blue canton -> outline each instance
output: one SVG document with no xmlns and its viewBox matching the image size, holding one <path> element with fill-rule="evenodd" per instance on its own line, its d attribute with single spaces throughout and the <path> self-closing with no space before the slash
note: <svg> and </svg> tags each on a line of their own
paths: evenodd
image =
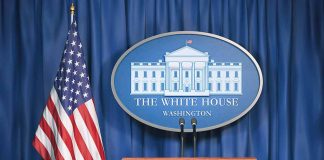
<svg viewBox="0 0 324 160">
<path fill-rule="evenodd" d="M 58 69 L 57 75 L 55 79 L 54 86 L 63 107 L 68 114 L 68 115 L 72 114 L 72 111 L 92 98 L 92 93 L 91 93 L 89 77 L 87 71 L 87 67 L 84 59 L 84 55 L 82 51 L 82 45 L 77 30 L 77 25 L 75 21 L 71 24 L 70 30 L 68 33 L 68 39 L 65 46 L 64 54 L 61 61 L 59 71 Z"/>
</svg>

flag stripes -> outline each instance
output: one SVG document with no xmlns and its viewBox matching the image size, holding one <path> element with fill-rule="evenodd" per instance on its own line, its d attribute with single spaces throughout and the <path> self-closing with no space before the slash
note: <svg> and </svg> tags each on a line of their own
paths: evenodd
<svg viewBox="0 0 324 160">
<path fill-rule="evenodd" d="M 53 134 L 51 136 L 55 138 L 55 142 L 57 142 L 57 146 L 64 159 L 74 159 L 76 158 L 72 158 L 73 154 L 73 152 L 70 151 L 72 150 L 67 147 L 67 144 L 69 144 L 71 148 L 72 147 L 72 143 L 66 143 L 71 141 L 67 141 L 67 137 L 64 141 L 61 135 L 62 135 L 62 129 L 59 127 L 57 127 L 56 123 L 53 118 L 47 107 L 46 107 L 41 120 L 40 125 L 42 129 L 43 129 L 47 136 L 49 136 L 49 134 Z M 41 124 L 43 123 L 44 125 L 42 126 Z M 53 140 L 50 141 L 53 143 L 55 143 L 51 141 Z M 70 154 L 72 153 L 72 155 Z M 54 136 L 55 135 L 57 136 Z"/>
<path fill-rule="evenodd" d="M 45 160 L 49 160 L 51 159 L 51 155 L 49 154 L 48 150 L 38 138 L 37 135 L 34 139 L 32 145 L 33 143 L 34 148 L 36 148 L 36 150 L 40 153 L 41 157 Z"/>
<path fill-rule="evenodd" d="M 97 151 L 96 146 L 94 140 L 93 140 L 89 131 L 82 118 L 78 109 L 76 109 L 73 114 L 74 116 L 75 123 L 79 131 L 81 136 L 85 143 L 91 155 L 94 159 L 101 159 L 98 150 Z"/>
<path fill-rule="evenodd" d="M 76 160 L 84 160 L 84 159 L 78 147 L 74 147 L 74 151 Z M 72 138 L 73 146 L 77 146 L 77 144 L 74 137 Z"/>
<path fill-rule="evenodd" d="M 97 128 L 96 128 L 94 123 L 91 119 L 91 117 L 86 106 L 83 103 L 78 109 L 82 119 L 84 119 L 85 125 L 85 129 L 87 129 L 92 137 L 92 138 L 94 141 L 96 147 L 97 147 L 96 149 L 99 153 L 102 160 L 104 157 L 104 152 L 103 148 L 101 144 L 101 140 L 98 133 Z M 91 99 L 90 101 L 92 101 Z"/>
<path fill-rule="evenodd" d="M 59 160 L 64 159 L 105 159 L 104 150 L 102 145 L 102 141 L 98 124 L 98 121 L 95 115 L 95 110 L 93 100 L 91 99 L 84 104 L 80 105 L 73 113 L 68 120 L 64 120 L 68 123 L 63 123 L 61 120 L 69 116 L 63 111 L 61 115 L 59 112 L 61 105 L 57 96 L 55 89 L 53 88 L 50 96 L 48 100 L 47 105 L 44 110 L 43 115 L 40 121 L 33 144 L 35 148 L 39 148 L 38 152 L 40 153 L 43 159 L 55 159 Z M 71 126 L 72 126 L 68 128 L 73 128 L 73 134 L 69 133 L 65 126 Z M 52 155 L 48 154 L 52 152 Z"/>
<path fill-rule="evenodd" d="M 57 160 L 61 160 L 64 159 L 61 153 L 61 151 L 59 151 L 59 148 L 56 142 L 56 140 L 58 136 L 54 136 L 54 135 L 52 131 L 48 125 L 43 118 L 42 118 L 40 122 L 40 127 L 45 134 L 48 138 L 50 142 L 52 145 L 54 151 L 55 157 Z"/>
<path fill-rule="evenodd" d="M 72 116 L 71 115 L 71 120 L 73 125 L 74 131 L 74 137 L 76 141 L 76 143 L 80 151 L 80 152 L 84 159 L 89 160 L 87 159 L 92 159 L 92 156 L 81 135 L 75 123 L 74 117 Z"/>
<path fill-rule="evenodd" d="M 68 133 L 70 137 L 72 137 L 73 129 L 71 122 L 69 117 L 65 111 L 58 97 L 58 95 L 54 87 L 51 90 L 50 94 L 51 102 L 52 105 L 50 106 L 57 116 L 60 121 L 65 123 L 61 123 L 58 125 L 62 125 L 62 128 L 64 125 L 64 129 L 65 127 L 67 133 Z"/>
<path fill-rule="evenodd" d="M 46 156 L 42 158 L 45 159 L 55 159 L 55 157 L 54 150 L 50 141 L 49 138 L 48 138 L 40 127 L 41 126 L 39 126 L 36 132 L 36 136 L 34 140 L 34 142 L 33 140 L 34 146 L 43 146 L 45 147 L 43 148 L 38 148 L 34 147 L 38 150 L 40 150 L 44 152 L 44 148 L 46 149 L 46 151 L 49 155 L 49 158 L 46 154 L 41 156 Z M 35 140 L 36 138 L 38 141 Z M 37 143 L 38 142 L 40 143 Z"/>
<path fill-rule="evenodd" d="M 45 115 L 43 117 L 47 116 L 49 117 L 53 117 L 47 122 L 53 121 L 53 123 L 57 124 L 61 127 L 56 127 L 56 124 L 55 127 L 51 129 L 59 132 L 58 136 L 61 136 L 69 151 L 71 153 L 72 159 L 76 159 L 74 157 L 73 146 L 71 138 L 60 118 L 55 106 L 51 98 L 49 98 L 47 105 L 44 112 L 48 109 L 51 114 Z"/>
<path fill-rule="evenodd" d="M 94 103 L 93 98 L 91 101 L 87 101 L 85 104 L 87 109 L 89 113 L 91 118 L 94 120 L 93 122 L 96 128 L 96 130 L 100 138 L 100 142 L 102 143 L 102 141 L 101 134 L 99 134 L 100 132 L 98 121 L 96 114 L 95 106 Z M 102 149 L 103 151 L 103 148 Z"/>
</svg>

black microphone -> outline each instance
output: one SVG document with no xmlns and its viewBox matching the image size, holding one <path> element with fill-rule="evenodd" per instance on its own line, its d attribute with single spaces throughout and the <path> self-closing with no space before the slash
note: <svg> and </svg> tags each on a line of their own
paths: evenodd
<svg viewBox="0 0 324 160">
<path fill-rule="evenodd" d="M 191 124 L 193 129 L 193 147 L 194 157 L 196 157 L 196 145 L 197 137 L 196 128 L 197 122 L 196 118 L 192 118 L 191 120 Z"/>
<path fill-rule="evenodd" d="M 181 157 L 185 156 L 184 155 L 184 128 L 185 122 L 184 118 L 180 118 L 179 121 L 179 123 L 181 132 L 180 136 L 181 134 L 181 147 L 180 145 L 181 149 L 180 147 L 181 154 Z"/>
</svg>

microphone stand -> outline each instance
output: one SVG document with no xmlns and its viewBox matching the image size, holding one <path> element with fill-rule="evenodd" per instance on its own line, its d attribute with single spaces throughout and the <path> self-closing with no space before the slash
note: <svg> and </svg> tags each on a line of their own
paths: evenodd
<svg viewBox="0 0 324 160">
<path fill-rule="evenodd" d="M 196 118 L 192 118 L 191 121 L 192 126 L 193 130 L 193 156 L 196 157 L 196 148 L 197 144 L 196 146 L 197 139 L 197 135 L 196 130 L 197 121 Z"/>
<path fill-rule="evenodd" d="M 179 122 L 181 133 L 180 132 L 181 140 L 181 147 L 180 145 L 181 149 L 180 147 L 181 154 L 181 157 L 185 156 L 184 155 L 184 127 L 185 121 L 182 117 L 181 119 L 180 117 Z"/>
</svg>

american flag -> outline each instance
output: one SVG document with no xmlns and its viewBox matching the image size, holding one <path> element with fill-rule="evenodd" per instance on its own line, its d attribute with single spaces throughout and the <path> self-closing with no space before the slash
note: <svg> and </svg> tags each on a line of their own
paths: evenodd
<svg viewBox="0 0 324 160">
<path fill-rule="evenodd" d="M 84 55 L 82 51 L 82 46 L 77 29 L 77 24 L 74 20 L 71 25 L 65 47 L 64 54 L 61 60 L 60 67 L 55 78 L 54 85 L 52 88 L 44 110 L 33 141 L 33 145 L 39 153 L 43 159 L 50 160 L 50 159 L 67 160 L 88 160 L 93 159 L 98 160 L 105 159 L 104 150 L 97 117 L 92 95 L 90 85 L 89 77 L 87 71 L 87 66 L 84 59 Z"/>
</svg>

